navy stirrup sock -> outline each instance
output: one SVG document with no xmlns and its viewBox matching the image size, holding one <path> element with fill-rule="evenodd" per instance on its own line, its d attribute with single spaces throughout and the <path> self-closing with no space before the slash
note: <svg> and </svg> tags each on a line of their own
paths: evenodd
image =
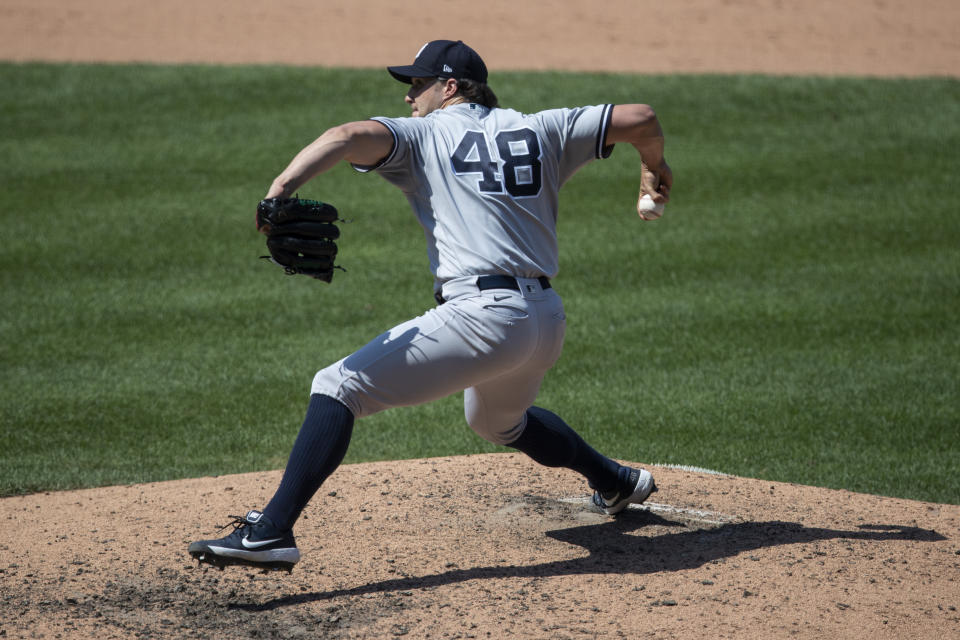
<svg viewBox="0 0 960 640">
<path fill-rule="evenodd" d="M 592 488 L 601 491 L 610 491 L 616 487 L 618 474 L 621 465 L 594 450 L 570 427 L 557 415 L 547 410 L 533 406 L 526 412 L 527 424 L 519 438 L 506 446 L 516 448 L 544 466 L 569 468 L 585 476 Z"/>
<path fill-rule="evenodd" d="M 314 394 L 311 398 L 305 419 L 294 444 L 279 487 L 263 513 L 281 530 L 291 530 L 304 508 L 322 484 L 341 463 L 346 453 L 352 433 L 354 416 L 344 404 L 329 396 Z"/>
</svg>

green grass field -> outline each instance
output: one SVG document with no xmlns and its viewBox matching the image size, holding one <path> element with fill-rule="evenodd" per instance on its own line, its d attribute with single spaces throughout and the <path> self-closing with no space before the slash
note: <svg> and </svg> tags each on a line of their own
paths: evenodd
<svg viewBox="0 0 960 640">
<path fill-rule="evenodd" d="M 490 78 L 503 104 L 525 110 L 608 102 L 649 102 L 663 120 L 677 185 L 664 219 L 643 224 L 633 212 L 639 162 L 631 148 L 618 149 L 610 160 L 590 164 L 565 187 L 561 201 L 561 274 L 554 282 L 568 306 L 568 338 L 564 356 L 546 381 L 539 402 L 561 414 L 596 447 L 619 459 L 704 466 L 739 475 L 960 504 L 960 189 L 960 81 L 945 79 L 911 80 L 496 73 Z M 300 195 L 332 201 L 352 223 L 345 226 L 340 261 L 347 269 L 329 285 L 283 273 L 258 257 L 266 251 L 252 225 L 254 205 L 295 152 L 332 124 L 375 115 L 407 115 L 402 88 L 381 71 L 237 67 L 0 65 L 0 214 L 2 218 L 0 344 L 0 495 L 281 468 L 299 427 L 314 372 L 433 303 L 422 235 L 402 195 L 381 179 L 341 167 L 307 186 Z M 465 427 L 459 395 L 425 407 L 389 411 L 358 423 L 347 462 L 496 451 Z"/>
</svg>

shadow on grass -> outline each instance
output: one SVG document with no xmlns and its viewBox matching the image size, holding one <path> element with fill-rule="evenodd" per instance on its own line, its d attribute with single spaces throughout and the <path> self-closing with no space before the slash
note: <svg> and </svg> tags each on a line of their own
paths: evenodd
<svg viewBox="0 0 960 640">
<path fill-rule="evenodd" d="M 556 540 L 582 547 L 591 553 L 586 557 L 524 566 L 487 566 L 452 570 L 432 575 L 396 578 L 350 588 L 285 596 L 257 604 L 231 604 L 230 609 L 260 611 L 347 596 L 431 588 L 476 580 L 507 578 L 528 578 L 573 575 L 634 574 L 639 575 L 693 569 L 713 561 L 764 548 L 839 539 L 881 542 L 896 540 L 935 542 L 948 539 L 935 531 L 896 525 L 860 525 L 854 531 L 808 527 L 795 523 L 776 521 L 727 524 L 714 529 L 667 533 L 651 537 L 640 537 L 628 534 L 646 526 L 683 526 L 648 512 L 627 514 L 607 523 L 550 531 L 545 534 Z"/>
</svg>

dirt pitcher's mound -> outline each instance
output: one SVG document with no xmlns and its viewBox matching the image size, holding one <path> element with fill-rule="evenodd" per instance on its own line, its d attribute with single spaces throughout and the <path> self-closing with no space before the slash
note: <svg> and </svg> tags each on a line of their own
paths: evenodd
<svg viewBox="0 0 960 640">
<path fill-rule="evenodd" d="M 228 515 L 265 504 L 280 478 L 279 471 L 1 499 L 0 637 L 191 638 L 377 638 L 407 635 L 418 638 L 693 638 L 944 638 L 960 632 L 960 506 L 939 505 L 652 466 L 660 489 L 643 508 L 631 509 L 614 519 L 591 510 L 584 483 L 572 472 L 542 468 L 520 455 L 500 454 L 342 466 L 321 490 L 298 525 L 298 542 L 305 557 L 291 574 L 198 568 L 185 552 L 190 540 L 212 537 Z"/>
</svg>

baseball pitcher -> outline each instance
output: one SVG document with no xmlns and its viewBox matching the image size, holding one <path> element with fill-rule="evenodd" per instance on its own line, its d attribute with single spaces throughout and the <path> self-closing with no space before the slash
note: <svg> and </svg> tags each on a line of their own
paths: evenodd
<svg viewBox="0 0 960 640">
<path fill-rule="evenodd" d="M 642 503 L 656 488 L 650 472 L 624 466 L 594 450 L 556 414 L 534 405 L 543 378 L 561 355 L 566 321 L 563 303 L 552 282 L 558 271 L 557 224 L 559 190 L 585 163 L 609 157 L 615 143 L 631 143 L 642 157 L 639 197 L 652 205 L 636 207 L 642 220 L 658 218 L 669 196 L 673 175 L 663 156 L 664 136 L 654 110 L 645 104 L 585 106 L 525 114 L 500 107 L 487 82 L 487 68 L 478 54 L 461 41 L 437 40 L 423 45 L 411 65 L 387 67 L 392 77 L 411 86 L 405 97 L 412 116 L 352 122 L 331 128 L 299 152 L 269 187 L 264 203 L 286 203 L 302 185 L 344 160 L 361 173 L 376 173 L 403 191 L 424 231 L 437 306 L 383 333 L 352 354 L 319 371 L 313 379 L 308 409 L 277 492 L 264 509 L 235 518 L 233 532 L 221 539 L 193 542 L 188 552 L 200 561 L 220 567 L 235 564 L 290 570 L 300 557 L 293 533 L 294 524 L 319 487 L 344 459 L 355 421 L 389 408 L 426 403 L 464 390 L 465 419 L 478 436 L 517 449 L 542 465 L 568 468 L 584 476 L 593 491 L 593 503 L 606 514 L 615 515 L 632 503 Z M 257 223 L 269 235 L 278 225 Z M 328 260 L 321 275 L 329 282 Z"/>
</svg>

